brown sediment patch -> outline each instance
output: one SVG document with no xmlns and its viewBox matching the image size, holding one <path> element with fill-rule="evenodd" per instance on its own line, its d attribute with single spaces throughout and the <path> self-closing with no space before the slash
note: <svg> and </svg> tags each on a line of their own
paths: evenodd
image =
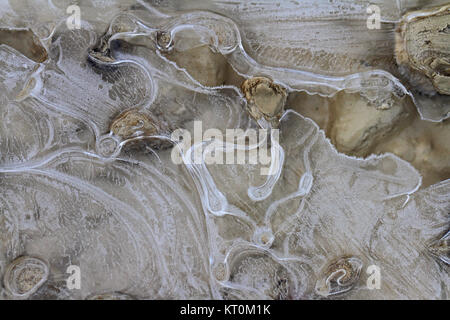
<svg viewBox="0 0 450 320">
<path fill-rule="evenodd" d="M 119 115 L 112 123 L 110 128 L 111 132 L 125 140 L 128 139 L 139 136 L 145 136 L 157 134 L 160 130 L 160 125 L 153 119 L 148 115 L 133 109 L 134 110 L 129 110 Z"/>
<path fill-rule="evenodd" d="M 22 256 L 11 262 L 6 269 L 3 280 L 7 293 L 15 298 L 26 299 L 38 290 L 48 278 L 49 270 L 47 264 L 43 261 L 37 258 L 26 256 Z"/>
<path fill-rule="evenodd" d="M 38 63 L 44 62 L 48 57 L 47 51 L 40 41 L 38 37 L 29 29 L 14 29 L 0 28 L 0 44 L 4 44 L 9 46 L 15 49 L 23 54 L 30 59 Z"/>
<path fill-rule="evenodd" d="M 322 274 L 316 284 L 316 293 L 326 297 L 333 295 L 344 293 L 352 289 L 358 281 L 360 277 L 361 269 L 363 265 L 359 259 L 355 257 L 343 257 L 327 265 L 322 272 Z"/>
<path fill-rule="evenodd" d="M 131 139 L 134 142 L 145 141 L 151 145 L 154 149 L 164 149 L 173 145 L 166 139 L 157 136 L 167 136 L 171 133 L 169 127 L 165 121 L 159 121 L 147 113 L 142 112 L 136 109 L 130 109 L 118 115 L 112 122 L 110 126 L 110 131 L 115 135 L 119 137 L 123 140 L 127 140 Z"/>
<path fill-rule="evenodd" d="M 282 115 L 286 101 L 287 95 L 286 89 L 265 77 L 254 77 L 246 80 L 242 83 L 241 88 L 242 92 L 243 92 L 248 104 L 247 109 L 251 116 L 257 120 L 263 117 L 267 120 L 275 124 Z"/>
</svg>

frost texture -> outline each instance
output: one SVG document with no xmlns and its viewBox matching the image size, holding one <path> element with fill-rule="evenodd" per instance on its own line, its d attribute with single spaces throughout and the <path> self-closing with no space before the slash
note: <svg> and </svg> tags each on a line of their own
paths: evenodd
<svg viewBox="0 0 450 320">
<path fill-rule="evenodd" d="M 227 18 L 208 12 L 175 13 L 169 17 L 142 1 L 144 6 L 131 14 L 116 15 L 114 7 L 84 24 L 82 30 L 70 31 L 52 17 L 55 27 L 44 42 L 50 55 L 46 63 L 36 64 L 19 52 L 4 45 L 0 46 L 0 75 L 2 82 L 0 113 L 0 272 L 19 255 L 38 256 L 50 264 L 49 279 L 32 298 L 87 298 L 98 294 L 118 292 L 142 299 L 170 298 L 279 299 L 323 298 L 314 290 L 321 270 L 341 257 L 353 257 L 362 263 L 361 274 L 339 298 L 449 298 L 448 265 L 430 252 L 429 246 L 449 230 L 450 180 L 418 191 L 422 178 L 410 164 L 390 154 L 360 159 L 339 154 L 314 122 L 288 109 L 280 119 L 280 146 L 272 139 L 271 157 L 280 156 L 274 176 L 261 176 L 262 165 L 238 164 L 234 165 L 174 164 L 171 160 L 171 149 L 156 151 L 149 148 L 128 149 L 127 141 L 110 141 L 109 125 L 118 114 L 132 107 L 170 122 L 173 128 L 186 128 L 192 133 L 194 120 L 202 121 L 203 129 L 254 128 L 259 125 L 245 113 L 246 100 L 234 85 L 207 87 L 169 59 L 155 41 L 158 31 L 168 32 L 183 50 L 207 44 L 223 55 L 238 75 L 245 78 L 264 73 L 293 91 L 314 89 L 329 95 L 343 88 L 364 94 L 384 86 L 388 94 L 403 86 L 387 70 L 339 77 L 291 69 L 273 68 L 249 58 L 259 52 L 246 51 L 241 41 L 243 27 Z M 87 56 L 103 35 L 105 16 L 109 20 L 111 61 L 97 61 Z M 65 287 L 66 269 L 71 264 L 80 265 L 84 284 L 81 290 L 71 291 Z M 365 269 L 373 263 L 381 269 L 381 289 L 367 290 Z M 46 14 L 64 11 L 65 6 L 53 6 Z M 36 19 L 23 20 L 33 28 Z M 21 11 L 7 6 L 4 12 Z M 45 29 L 37 33 L 44 39 Z"/>
</svg>

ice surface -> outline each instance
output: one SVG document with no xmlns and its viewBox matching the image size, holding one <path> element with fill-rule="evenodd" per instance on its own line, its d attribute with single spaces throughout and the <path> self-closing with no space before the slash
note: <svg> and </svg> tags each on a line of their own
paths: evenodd
<svg viewBox="0 0 450 320">
<path fill-rule="evenodd" d="M 222 164 L 190 162 L 198 154 L 204 158 L 223 149 L 217 135 L 198 141 L 181 155 L 182 163 L 176 165 L 171 157 L 176 148 L 151 149 L 145 142 L 146 136 L 123 140 L 109 131 L 112 120 L 130 108 L 150 114 L 171 129 L 186 129 L 194 139 L 196 122 L 201 121 L 203 130 L 216 129 L 226 137 L 226 129 L 241 129 L 241 134 L 269 123 L 256 122 L 245 110 L 247 101 L 234 81 L 265 75 L 292 93 L 305 91 L 330 96 L 344 89 L 376 101 L 412 94 L 385 63 L 380 70 L 355 64 L 356 59 L 366 59 L 365 42 L 375 46 L 383 30 L 354 45 L 340 41 L 349 26 L 336 21 L 339 37 L 328 43 L 320 37 L 331 27 L 322 21 L 341 17 L 339 2 L 346 18 L 354 18 L 358 40 L 364 38 L 361 23 L 366 1 L 304 2 L 301 22 L 293 22 L 289 12 L 298 5 L 295 1 L 278 9 L 267 1 L 249 7 L 244 1 L 234 9 L 225 1 L 202 5 L 169 3 L 160 8 L 148 1 L 139 1 L 131 8 L 127 2 L 102 11 L 103 1 L 91 1 L 80 7 L 86 13 L 81 30 L 68 30 L 61 14 L 67 6 L 43 0 L 33 16 L 28 7 L 18 7 L 12 2 L 1 1 L 0 21 L 10 28 L 32 28 L 48 51 L 48 60 L 38 64 L 10 46 L 0 46 L 0 273 L 16 258 L 23 255 L 39 257 L 49 265 L 49 279 L 31 298 L 87 298 L 97 294 L 118 292 L 142 299 L 231 299 L 322 299 L 316 285 L 325 279 L 332 285 L 325 296 L 332 298 L 402 299 L 406 298 L 449 299 L 448 251 L 433 251 L 433 245 L 449 231 L 450 183 L 449 179 L 420 190 L 422 178 L 412 165 L 392 154 L 355 158 L 338 152 L 316 123 L 292 110 L 286 110 L 279 121 L 279 142 L 275 130 L 264 136 L 270 144 L 266 155 L 273 162 Z M 210 49 L 201 54 L 220 54 L 225 58 L 206 60 L 226 64 L 235 73 L 218 86 L 203 84 L 171 55 L 207 45 Z M 66 288 L 67 266 L 79 265 L 82 277 L 81 291 Z M 368 290 L 368 266 L 375 265 L 381 270 L 381 289 Z M 335 261 L 350 261 L 356 274 L 346 283 L 328 274 L 349 266 Z M 384 18 L 389 25 L 398 20 L 406 6 L 414 6 L 413 1 L 404 7 L 389 2 L 389 14 Z M 262 145 L 233 142 L 228 147 L 248 155 Z M 161 32 L 170 37 L 174 47 L 161 47 Z M 199 10 L 186 12 L 181 9 L 213 10 L 220 7 L 225 15 Z M 298 31 L 316 25 L 318 35 Z M 383 61 L 390 48 L 381 48 L 378 53 Z M 12 14 L 22 18 L 22 26 L 10 18 Z M 271 167 L 275 175 L 260 174 Z M 2 287 L 1 298 L 10 298 Z M 156 138 L 170 140 L 168 135 Z"/>
</svg>

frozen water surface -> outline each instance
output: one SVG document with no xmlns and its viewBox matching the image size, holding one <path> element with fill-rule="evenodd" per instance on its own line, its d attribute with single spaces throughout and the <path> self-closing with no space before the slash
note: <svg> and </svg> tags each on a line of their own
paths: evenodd
<svg viewBox="0 0 450 320">
<path fill-rule="evenodd" d="M 328 101 L 341 93 L 382 110 L 409 102 L 417 116 L 417 124 L 437 122 L 438 137 L 448 135 L 449 96 L 441 94 L 425 95 L 412 85 L 397 66 L 393 57 L 395 27 L 406 11 L 423 7 L 420 1 L 371 1 L 382 9 L 382 28 L 369 32 L 366 25 L 368 1 L 288 1 L 275 4 L 271 1 L 98 1 L 79 1 L 81 27 L 70 30 L 66 22 L 70 1 L 0 1 L 0 8 L 0 270 L 3 280 L 0 290 L 2 299 L 64 299 L 95 298 L 104 293 L 110 298 L 174 299 L 449 299 L 448 235 L 450 204 L 449 156 L 445 148 L 432 159 L 438 168 L 430 185 L 423 186 L 422 167 L 415 168 L 408 157 L 384 152 L 365 154 L 365 158 L 337 151 L 322 124 L 289 105 L 290 98 L 309 108 L 320 108 L 309 99 L 299 100 L 302 94 Z M 268 121 L 246 112 L 253 102 L 240 91 L 242 82 L 256 76 L 268 78 L 290 95 L 282 111 Z M 267 142 L 266 163 L 246 161 L 223 164 L 207 160 L 223 151 L 227 129 L 240 129 L 240 139 L 226 143 L 226 151 L 243 153 L 247 160 Z M 66 283 L 68 266 L 78 266 L 81 272 L 81 290 L 71 290 Z M 180 148 L 171 134 L 178 129 L 187 130 L 194 142 L 190 148 Z M 258 143 L 245 141 L 246 131 L 271 127 L 280 131 L 268 131 Z M 369 282 L 372 268 L 379 270 L 381 287 L 371 290 Z M 196 140 L 199 122 L 204 132 L 214 133 Z M 110 125 L 114 122 L 130 135 L 120 134 Z M 429 1 L 426 7 L 440 6 L 446 1 Z M 379 124 L 366 132 L 375 135 Z M 271 90 L 261 87 L 262 97 Z"/>
</svg>

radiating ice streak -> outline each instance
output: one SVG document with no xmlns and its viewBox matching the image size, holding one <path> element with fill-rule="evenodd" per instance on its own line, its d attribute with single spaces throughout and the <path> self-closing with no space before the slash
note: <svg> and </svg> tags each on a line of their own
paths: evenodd
<svg viewBox="0 0 450 320">
<path fill-rule="evenodd" d="M 137 220 L 139 226 L 144 226 L 148 234 L 143 238 L 148 237 L 151 243 L 158 243 L 154 238 L 153 232 L 145 219 L 129 205 L 118 200 L 99 188 L 85 182 L 73 176 L 67 176 L 59 172 L 48 170 L 30 169 L 25 172 L 47 176 L 64 183 L 75 187 L 80 190 L 91 192 L 97 196 L 97 199 L 101 200 L 103 204 L 112 203 L 122 210 L 121 212 L 130 218 L 126 220 L 125 218 L 111 210 L 111 212 L 121 223 L 128 231 L 129 234 L 133 241 L 136 255 L 138 259 L 138 272 L 143 269 L 143 263 L 140 245 L 139 245 L 135 235 L 137 230 L 130 225 L 129 220 Z M 168 271 L 165 261 L 157 245 L 153 247 L 156 257 L 155 262 L 162 277 L 162 282 L 171 282 L 171 280 L 167 273 Z M 131 217 L 128 212 L 133 213 Z"/>
<path fill-rule="evenodd" d="M 198 228 L 200 228 L 202 224 L 202 221 L 200 221 L 200 216 L 196 214 L 197 209 L 191 201 L 186 201 L 187 199 L 181 195 L 183 195 L 183 191 L 180 185 L 171 180 L 168 180 L 167 176 L 162 174 L 161 172 L 143 162 L 138 164 L 143 168 L 149 173 L 154 176 L 160 181 L 165 183 L 165 186 L 171 190 L 173 195 L 177 197 L 183 205 L 187 207 L 187 211 L 191 213 L 190 217 L 191 216 L 195 222 Z M 180 177 L 181 176 L 172 171 L 171 174 L 174 176 Z M 170 170 L 170 168 L 166 166 L 165 170 Z M 188 185 L 188 181 L 185 181 L 185 184 Z"/>
</svg>

